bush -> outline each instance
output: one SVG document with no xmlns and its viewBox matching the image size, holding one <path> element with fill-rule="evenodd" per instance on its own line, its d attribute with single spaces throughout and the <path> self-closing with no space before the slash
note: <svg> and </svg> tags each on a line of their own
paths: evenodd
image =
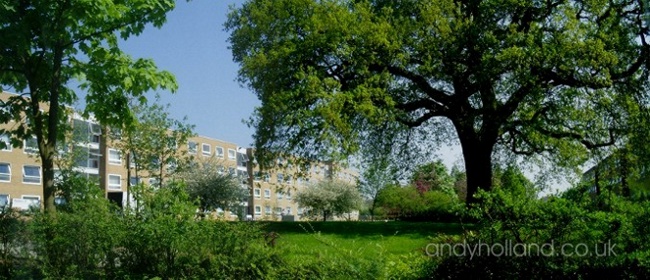
<svg viewBox="0 0 650 280">
<path fill-rule="evenodd" d="M 442 255 L 432 258 L 437 270 L 430 277 L 462 279 L 479 275 L 487 279 L 516 278 L 567 278 L 572 279 L 595 278 L 632 278 L 647 279 L 650 275 L 648 237 L 650 203 L 629 201 L 615 196 L 595 202 L 588 196 L 577 196 L 573 192 L 570 198 L 580 198 L 576 200 L 560 197 L 553 197 L 545 201 L 531 198 L 526 193 L 495 189 L 490 192 L 478 192 L 482 203 L 471 210 L 470 215 L 480 222 L 478 230 L 452 240 L 433 240 L 438 244 L 457 244 L 465 242 L 470 246 L 501 244 L 522 244 L 519 249 L 519 256 L 511 251 L 508 255 L 497 256 L 484 253 L 479 256 L 468 254 L 458 256 Z M 524 257 L 521 246 L 529 244 L 538 244 L 529 247 Z M 599 254 L 610 253 L 605 246 L 613 247 L 613 254 L 599 257 Z M 563 244 L 570 244 L 570 250 L 563 251 Z M 585 256 L 579 255 L 586 252 Z"/>
</svg>

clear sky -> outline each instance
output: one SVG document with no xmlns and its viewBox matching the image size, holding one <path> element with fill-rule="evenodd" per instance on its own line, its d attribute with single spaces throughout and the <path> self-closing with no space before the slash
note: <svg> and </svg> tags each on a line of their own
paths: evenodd
<svg viewBox="0 0 650 280">
<path fill-rule="evenodd" d="M 167 23 L 159 29 L 148 27 L 139 37 L 133 37 L 120 44 L 123 50 L 135 58 L 152 58 L 160 69 L 170 71 L 176 76 L 179 88 L 174 95 L 161 90 L 162 102 L 171 104 L 170 110 L 173 117 L 178 119 L 188 116 L 188 123 L 196 125 L 195 132 L 201 135 L 236 143 L 241 146 L 251 146 L 253 129 L 247 127 L 241 120 L 249 118 L 255 106 L 260 104 L 255 95 L 248 88 L 242 88 L 236 80 L 238 65 L 233 62 L 227 41 L 229 34 L 223 30 L 223 24 L 226 20 L 230 5 L 241 5 L 242 0 L 196 0 L 191 2 L 181 1 L 176 2 L 177 7 L 168 14 Z"/>
</svg>

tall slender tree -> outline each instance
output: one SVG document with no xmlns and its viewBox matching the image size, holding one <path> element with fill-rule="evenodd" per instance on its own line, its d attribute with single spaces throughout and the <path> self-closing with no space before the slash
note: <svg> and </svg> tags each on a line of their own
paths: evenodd
<svg viewBox="0 0 650 280">
<path fill-rule="evenodd" d="M 0 122 L 6 122 L 12 119 L 29 123 L 6 131 L 16 139 L 36 136 L 43 173 L 44 206 L 46 211 L 55 213 L 53 174 L 53 161 L 55 157 L 57 142 L 61 140 L 68 125 L 68 111 L 63 108 L 73 104 L 78 98 L 74 84 L 86 92 L 86 114 L 92 113 L 104 125 L 117 125 L 134 120 L 127 103 L 131 98 L 142 99 L 144 93 L 152 89 L 165 88 L 174 91 L 177 87 L 173 75 L 164 71 L 159 71 L 151 60 L 132 58 L 120 49 L 118 41 L 141 33 L 148 24 L 159 27 L 166 21 L 166 14 L 174 8 L 175 0 L 127 0 L 105 1 L 65 0 L 7 0 L 0 4 L 0 85 L 5 89 L 21 93 L 0 105 Z"/>
</svg>

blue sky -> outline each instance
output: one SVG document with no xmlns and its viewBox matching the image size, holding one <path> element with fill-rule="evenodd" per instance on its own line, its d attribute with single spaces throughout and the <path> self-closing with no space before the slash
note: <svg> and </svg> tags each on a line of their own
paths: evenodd
<svg viewBox="0 0 650 280">
<path fill-rule="evenodd" d="M 162 102 L 171 104 L 170 110 L 173 117 L 180 120 L 187 115 L 189 123 L 196 125 L 195 132 L 201 135 L 236 143 L 241 146 L 251 146 L 253 130 L 242 123 L 242 119 L 248 119 L 256 106 L 260 104 L 254 94 L 247 88 L 242 88 L 236 80 L 238 65 L 233 62 L 227 41 L 229 34 L 223 30 L 223 24 L 226 20 L 230 5 L 239 5 L 244 1 L 236 0 L 221 0 L 217 1 L 198 0 L 190 2 L 177 1 L 177 7 L 169 13 L 167 23 L 159 29 L 150 27 L 137 37 L 133 37 L 121 44 L 123 50 L 135 58 L 152 58 L 160 69 L 170 71 L 176 76 L 179 88 L 174 95 L 161 90 Z"/>
</svg>

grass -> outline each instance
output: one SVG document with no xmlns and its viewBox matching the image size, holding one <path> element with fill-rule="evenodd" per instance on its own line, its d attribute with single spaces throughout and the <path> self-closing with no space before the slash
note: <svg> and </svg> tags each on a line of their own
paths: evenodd
<svg viewBox="0 0 650 280">
<path fill-rule="evenodd" d="M 452 223 L 428 223 L 400 222 L 392 221 L 390 222 L 270 222 L 265 225 L 266 232 L 277 232 L 279 236 L 276 241 L 276 247 L 283 251 L 284 256 L 289 259 L 310 260 L 319 260 L 323 258 L 338 257 L 349 257 L 362 258 L 370 260 L 375 259 L 379 256 L 395 256 L 413 254 L 423 254 L 423 250 L 431 238 L 439 233 L 452 234 L 460 234 L 463 229 L 460 224 Z"/>
</svg>

